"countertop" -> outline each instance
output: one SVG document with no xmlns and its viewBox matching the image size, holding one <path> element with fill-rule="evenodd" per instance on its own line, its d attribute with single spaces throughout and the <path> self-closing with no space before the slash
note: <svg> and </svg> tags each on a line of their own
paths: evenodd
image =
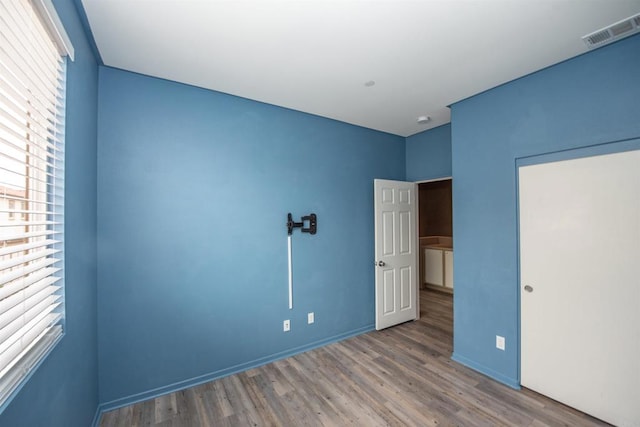
<svg viewBox="0 0 640 427">
<path fill-rule="evenodd" d="M 421 245 L 421 248 L 437 249 L 442 250 L 448 250 L 452 251 L 453 249 L 454 248 L 450 245 L 442 244 L 424 244 L 426 245 Z"/>
<path fill-rule="evenodd" d="M 452 237 L 446 236 L 427 236 L 425 237 L 420 237 L 419 239 L 421 248 L 426 248 L 453 251 L 453 242 Z"/>
</svg>

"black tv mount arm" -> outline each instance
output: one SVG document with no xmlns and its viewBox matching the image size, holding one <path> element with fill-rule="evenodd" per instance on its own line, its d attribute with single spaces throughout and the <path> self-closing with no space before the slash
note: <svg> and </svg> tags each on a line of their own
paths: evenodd
<svg viewBox="0 0 640 427">
<path fill-rule="evenodd" d="M 292 214 L 288 213 L 287 227 L 288 231 L 288 235 L 292 234 L 294 228 L 301 228 L 301 231 L 314 235 L 317 231 L 317 218 L 316 214 L 312 213 L 310 215 L 301 217 L 301 222 L 297 222 L 293 221 Z M 305 222 L 308 221 L 309 226 L 305 228 Z"/>
</svg>

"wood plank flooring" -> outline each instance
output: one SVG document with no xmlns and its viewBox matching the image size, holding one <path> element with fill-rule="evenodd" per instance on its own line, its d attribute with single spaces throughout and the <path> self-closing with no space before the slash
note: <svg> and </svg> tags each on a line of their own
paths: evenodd
<svg viewBox="0 0 640 427">
<path fill-rule="evenodd" d="M 368 333 L 218 380 L 105 413 L 101 421 L 101 427 L 143 426 L 182 427 L 215 426 L 454 426 L 604 426 L 608 424 L 528 390 L 513 390 L 451 360 L 452 344 L 452 295 L 431 290 L 421 290 L 421 319 L 381 331 Z"/>
</svg>

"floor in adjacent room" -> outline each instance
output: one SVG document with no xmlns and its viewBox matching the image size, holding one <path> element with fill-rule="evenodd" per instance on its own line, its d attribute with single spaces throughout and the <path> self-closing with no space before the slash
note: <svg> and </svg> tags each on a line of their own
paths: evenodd
<svg viewBox="0 0 640 427">
<path fill-rule="evenodd" d="M 347 425 L 372 426 L 499 425 L 522 426 L 601 426 L 607 424 L 529 390 L 513 390 L 451 360 L 452 344 L 452 295 L 432 290 L 421 290 L 421 318 L 386 330 L 371 332 L 215 381 L 105 413 L 101 421 L 101 427 L 143 426 L 184 427 L 209 426 L 338 426 Z"/>
</svg>

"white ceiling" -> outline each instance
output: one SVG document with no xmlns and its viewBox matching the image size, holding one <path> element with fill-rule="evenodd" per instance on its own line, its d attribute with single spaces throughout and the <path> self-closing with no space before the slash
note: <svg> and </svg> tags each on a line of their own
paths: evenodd
<svg viewBox="0 0 640 427">
<path fill-rule="evenodd" d="M 406 136 L 450 122 L 448 105 L 478 93 L 587 51 L 582 36 L 640 12 L 640 0 L 424 0 L 420 1 L 314 0 L 282 1 L 264 0 L 82 0 L 97 46 L 105 65 L 189 84 L 318 115 L 402 136 Z M 431 121 L 425 125 L 417 124 L 417 116 L 430 115 Z M 364 86 L 368 81 L 375 81 L 375 86 Z"/>
</svg>

